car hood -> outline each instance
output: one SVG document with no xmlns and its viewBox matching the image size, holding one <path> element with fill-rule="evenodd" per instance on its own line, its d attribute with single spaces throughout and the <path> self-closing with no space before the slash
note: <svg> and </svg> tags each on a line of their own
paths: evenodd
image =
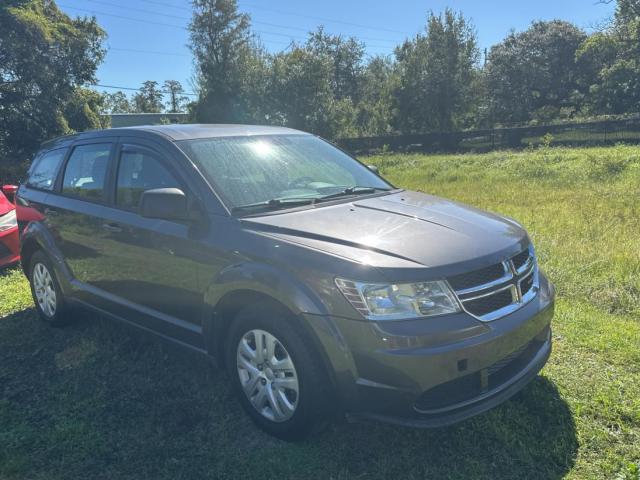
<svg viewBox="0 0 640 480">
<path fill-rule="evenodd" d="M 458 203 L 422 193 L 402 191 L 382 196 L 355 199 L 351 202 L 257 217 L 245 218 L 242 223 L 246 228 L 363 263 L 386 267 L 393 266 L 415 267 L 419 266 L 432 267 L 450 266 L 454 264 L 492 262 L 494 257 L 518 253 L 529 241 L 524 229 L 514 221 Z"/>
</svg>

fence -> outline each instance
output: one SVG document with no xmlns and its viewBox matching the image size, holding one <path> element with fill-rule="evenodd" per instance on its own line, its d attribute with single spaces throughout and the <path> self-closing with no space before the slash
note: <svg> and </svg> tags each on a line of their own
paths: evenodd
<svg viewBox="0 0 640 480">
<path fill-rule="evenodd" d="M 128 127 L 146 125 L 155 125 L 166 124 L 183 123 L 189 120 L 189 114 L 183 113 L 136 113 L 132 114 L 107 114 L 103 116 L 110 118 L 112 128 L 123 127 Z"/>
<path fill-rule="evenodd" d="M 438 132 L 423 134 L 338 139 L 337 143 L 346 150 L 356 153 L 369 153 L 387 149 L 391 151 L 459 152 L 472 151 L 486 151 L 497 149 L 513 148 L 515 149 L 538 145 L 548 140 L 554 145 L 586 145 L 609 144 L 621 142 L 640 143 L 640 117 L 631 119 L 535 126 L 452 132 L 448 133 Z"/>
</svg>

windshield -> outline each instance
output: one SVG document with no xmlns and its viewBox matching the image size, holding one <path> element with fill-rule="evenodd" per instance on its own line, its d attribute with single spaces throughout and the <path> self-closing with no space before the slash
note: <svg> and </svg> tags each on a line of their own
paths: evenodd
<svg viewBox="0 0 640 480">
<path fill-rule="evenodd" d="M 324 199 L 370 193 L 394 188 L 370 170 L 330 144 L 311 135 L 266 135 L 262 136 L 227 137 L 179 141 L 179 145 L 204 174 L 231 209 L 239 209 L 257 206 L 280 208 L 319 201 Z"/>
</svg>

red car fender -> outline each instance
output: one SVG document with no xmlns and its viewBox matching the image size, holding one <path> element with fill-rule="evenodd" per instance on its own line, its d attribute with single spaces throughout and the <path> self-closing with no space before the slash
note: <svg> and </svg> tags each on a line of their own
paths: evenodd
<svg viewBox="0 0 640 480">
<path fill-rule="evenodd" d="M 20 249 L 19 230 L 17 226 L 16 227 L 0 232 L 0 259 L 0 267 L 2 267 L 16 263 L 20 260 Z M 0 192 L 0 216 L 3 216 L 16 209 L 15 205 L 8 200 L 2 192 Z M 4 191 L 5 187 L 1 189 Z"/>
</svg>

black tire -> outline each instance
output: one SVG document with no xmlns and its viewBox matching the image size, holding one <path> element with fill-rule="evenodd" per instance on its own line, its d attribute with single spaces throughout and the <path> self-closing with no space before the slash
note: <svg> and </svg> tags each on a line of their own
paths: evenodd
<svg viewBox="0 0 640 480">
<path fill-rule="evenodd" d="M 29 264 L 28 275 L 32 295 L 36 310 L 40 319 L 49 325 L 55 327 L 59 327 L 67 325 L 73 321 L 73 309 L 65 299 L 61 290 L 53 268 L 51 263 L 47 256 L 41 251 L 37 251 L 32 255 Z M 50 311 L 45 311 L 39 300 L 36 291 L 35 273 L 37 265 L 42 265 L 50 275 L 51 279 L 51 287 L 55 294 L 55 307 L 53 315 Z"/>
<path fill-rule="evenodd" d="M 236 316 L 228 334 L 225 356 L 225 363 L 232 383 L 233 389 L 244 409 L 254 422 L 264 431 L 278 438 L 289 441 L 305 440 L 310 434 L 321 431 L 327 424 L 331 414 L 330 406 L 334 404 L 329 379 L 313 346 L 304 333 L 295 325 L 295 321 L 287 311 L 269 304 L 254 304 L 244 308 Z M 294 364 L 299 388 L 297 397 L 297 405 L 292 416 L 287 420 L 276 422 L 265 417 L 253 406 L 243 389 L 237 366 L 238 345 L 245 335 L 252 330 L 262 330 L 274 336 L 286 350 Z"/>
</svg>

